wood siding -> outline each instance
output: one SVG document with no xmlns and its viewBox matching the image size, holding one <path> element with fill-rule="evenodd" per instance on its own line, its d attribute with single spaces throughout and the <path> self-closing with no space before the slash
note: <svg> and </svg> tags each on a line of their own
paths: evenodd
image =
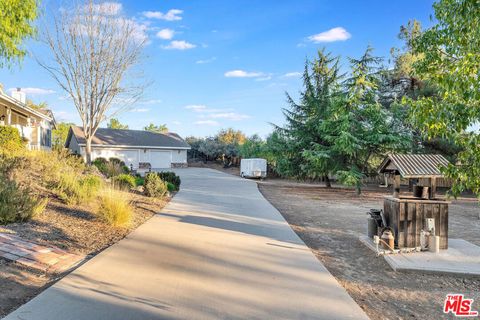
<svg viewBox="0 0 480 320">
<path fill-rule="evenodd" d="M 425 218 L 435 218 L 435 234 L 440 237 L 440 249 L 448 249 L 448 206 L 449 202 L 445 201 L 429 200 L 397 199 L 388 196 L 384 200 L 384 211 L 390 227 L 394 228 L 395 234 L 395 241 L 399 248 L 407 248 L 420 247 L 420 231 L 425 228 Z"/>
</svg>

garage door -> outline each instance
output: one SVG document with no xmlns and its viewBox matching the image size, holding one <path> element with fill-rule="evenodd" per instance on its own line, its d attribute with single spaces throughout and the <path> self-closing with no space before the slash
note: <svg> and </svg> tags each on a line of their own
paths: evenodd
<svg viewBox="0 0 480 320">
<path fill-rule="evenodd" d="M 170 168 L 171 166 L 171 151 L 150 151 L 150 161 L 152 168 L 157 169 L 166 168 Z"/>
</svg>

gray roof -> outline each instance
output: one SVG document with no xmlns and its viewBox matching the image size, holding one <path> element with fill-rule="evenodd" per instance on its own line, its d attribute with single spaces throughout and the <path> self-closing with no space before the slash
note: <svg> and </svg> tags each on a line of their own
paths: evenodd
<svg viewBox="0 0 480 320">
<path fill-rule="evenodd" d="M 432 178 L 439 177 L 444 177 L 439 168 L 449 165 L 449 161 L 439 154 L 390 154 L 385 159 L 380 166 L 378 171 L 379 173 L 396 172 L 400 173 L 401 176 L 405 178 L 413 178 L 428 177 Z"/>
<path fill-rule="evenodd" d="M 92 140 L 92 145 L 113 146 L 138 147 L 143 147 L 185 149 L 190 149 L 189 144 L 184 141 L 178 134 L 169 132 L 170 133 L 156 133 L 148 131 L 138 130 L 115 129 L 103 128 L 99 128 Z M 83 131 L 83 128 L 76 126 L 72 126 L 67 139 L 67 148 L 69 143 L 71 134 L 75 135 L 77 140 L 80 145 L 84 145 L 86 142 Z"/>
</svg>

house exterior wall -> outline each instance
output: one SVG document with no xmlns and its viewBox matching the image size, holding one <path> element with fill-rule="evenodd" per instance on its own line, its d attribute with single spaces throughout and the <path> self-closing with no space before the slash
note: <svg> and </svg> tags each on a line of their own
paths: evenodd
<svg viewBox="0 0 480 320">
<path fill-rule="evenodd" d="M 4 125 L 16 127 L 22 137 L 28 140 L 28 148 L 34 150 L 47 150 L 51 149 L 51 132 L 53 128 L 53 121 L 48 121 L 27 108 L 22 107 L 1 96 L 0 97 L 0 125 Z"/>
<path fill-rule="evenodd" d="M 80 147 L 76 138 L 73 134 L 70 142 L 69 147 L 70 151 L 75 154 L 84 156 L 84 149 L 82 154 L 82 148 Z"/>
<path fill-rule="evenodd" d="M 172 150 L 172 167 L 176 168 L 177 167 L 186 167 L 188 166 L 187 161 L 187 150 Z"/>
<path fill-rule="evenodd" d="M 128 166 L 132 165 L 135 170 L 139 168 L 139 163 L 142 162 L 150 163 L 151 159 L 151 152 L 160 150 L 170 152 L 172 161 L 170 167 L 187 167 L 187 150 L 148 148 L 126 148 L 104 147 L 92 146 L 92 160 L 101 157 L 107 159 L 114 157 L 123 160 L 126 164 Z M 73 134 L 69 146 L 72 153 L 80 154 L 86 161 L 85 146 L 79 146 L 77 140 Z"/>
</svg>

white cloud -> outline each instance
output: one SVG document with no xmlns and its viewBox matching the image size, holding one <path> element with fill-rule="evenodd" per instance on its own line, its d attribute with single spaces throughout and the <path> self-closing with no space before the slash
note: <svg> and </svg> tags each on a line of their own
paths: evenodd
<svg viewBox="0 0 480 320">
<path fill-rule="evenodd" d="M 182 19 L 182 17 L 180 16 L 183 12 L 183 10 L 176 9 L 172 9 L 167 12 L 168 13 L 163 13 L 159 11 L 149 11 L 143 12 L 143 15 L 148 18 L 165 20 L 168 21 L 177 21 Z"/>
<path fill-rule="evenodd" d="M 207 108 L 205 105 L 188 105 L 184 107 L 186 108 L 185 109 L 193 110 L 195 112 L 202 112 L 208 109 Z"/>
<path fill-rule="evenodd" d="M 130 111 L 130 112 L 141 113 L 147 112 L 151 110 L 147 108 L 136 108 L 131 110 Z"/>
<path fill-rule="evenodd" d="M 185 41 L 183 40 L 173 40 L 175 41 L 171 41 L 169 45 L 163 46 L 161 47 L 164 49 L 183 50 L 191 49 L 196 47 L 196 45 Z"/>
<path fill-rule="evenodd" d="M 218 58 L 214 57 L 213 57 L 206 59 L 202 60 L 198 60 L 197 59 L 196 64 L 205 64 L 210 63 L 216 60 Z"/>
<path fill-rule="evenodd" d="M 235 121 L 239 121 L 250 118 L 250 116 L 244 114 L 240 114 L 235 112 L 226 112 L 222 113 L 216 113 L 210 114 L 207 116 L 206 117 L 214 119 L 223 119 Z"/>
<path fill-rule="evenodd" d="M 184 108 L 199 114 L 197 118 L 204 119 L 208 119 L 203 121 L 211 121 L 211 119 L 224 119 L 234 121 L 238 121 L 250 118 L 249 115 L 242 114 L 235 112 L 231 108 L 221 109 L 209 108 L 204 105 L 188 105 Z"/>
<path fill-rule="evenodd" d="M 33 87 L 28 87 L 26 88 L 21 88 L 21 91 L 28 95 L 44 95 L 51 94 L 55 93 L 55 91 L 50 89 L 37 88 Z M 11 94 L 13 91 L 17 91 L 17 88 L 10 88 L 8 90 Z"/>
<path fill-rule="evenodd" d="M 118 2 L 105 2 L 97 4 L 93 4 L 93 11 L 99 14 L 104 15 L 116 15 L 120 13 L 122 9 L 122 4 Z M 87 4 L 84 9 L 88 10 Z"/>
<path fill-rule="evenodd" d="M 229 71 L 225 72 L 224 76 L 226 77 L 239 78 L 251 78 L 260 77 L 264 76 L 264 73 L 258 72 L 249 72 L 242 70 L 231 70 L 233 71 Z"/>
<path fill-rule="evenodd" d="M 181 122 L 179 121 L 175 121 L 177 120 L 171 122 L 175 125 L 181 125 Z"/>
<path fill-rule="evenodd" d="M 289 84 L 285 83 L 274 82 L 269 84 L 268 83 L 267 88 L 280 87 L 285 87 Z"/>
<path fill-rule="evenodd" d="M 316 43 L 327 42 L 344 41 L 350 38 L 351 38 L 351 34 L 347 32 L 344 28 L 340 27 L 336 27 L 324 32 L 319 33 L 308 37 L 307 39 L 312 42 Z"/>
<path fill-rule="evenodd" d="M 160 99 L 149 99 L 151 100 L 140 101 L 137 103 L 144 105 L 150 105 L 162 103 L 162 100 Z"/>
<path fill-rule="evenodd" d="M 168 40 L 172 39 L 175 33 L 174 30 L 167 28 L 166 28 L 157 32 L 156 36 L 161 39 Z"/>
<path fill-rule="evenodd" d="M 299 72 L 288 72 L 290 73 L 286 73 L 281 77 L 286 78 L 300 77 L 303 74 Z"/>
<path fill-rule="evenodd" d="M 184 107 L 186 108 L 184 109 L 192 110 L 193 112 L 200 113 L 207 113 L 226 112 L 232 111 L 234 110 L 230 108 L 224 109 L 208 108 L 207 106 L 203 105 L 188 105 Z"/>
<path fill-rule="evenodd" d="M 266 75 L 268 76 L 262 77 L 255 79 L 255 81 L 267 81 L 272 79 L 272 76 L 270 75 Z"/>
<path fill-rule="evenodd" d="M 195 124 L 200 125 L 217 126 L 220 124 L 216 121 L 212 120 L 198 120 L 200 121 L 196 121 Z"/>
</svg>

